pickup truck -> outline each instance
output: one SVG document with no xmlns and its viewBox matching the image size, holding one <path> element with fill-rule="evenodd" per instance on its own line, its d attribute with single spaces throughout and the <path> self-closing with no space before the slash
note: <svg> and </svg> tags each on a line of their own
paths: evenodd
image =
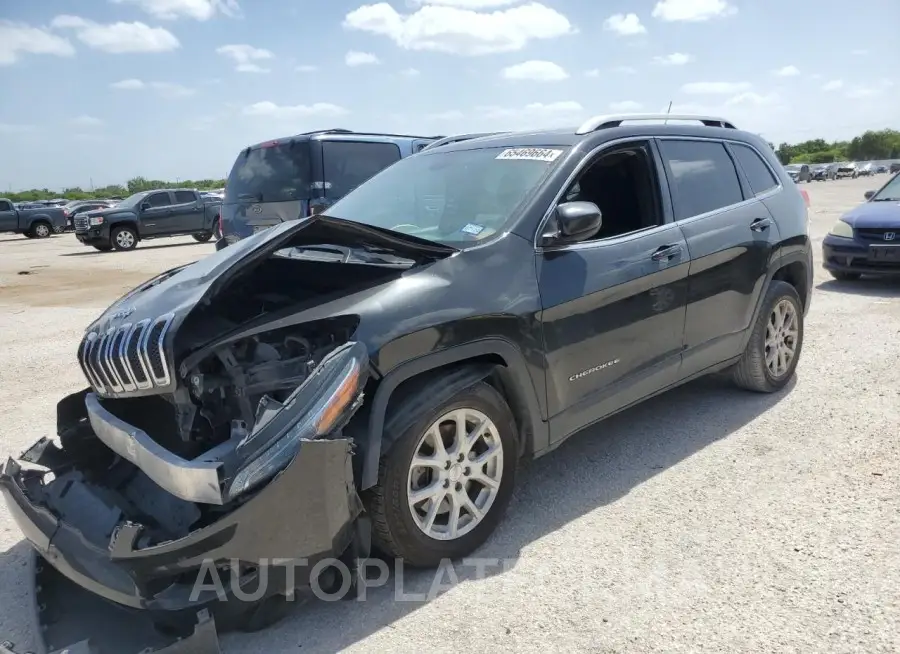
<svg viewBox="0 0 900 654">
<path fill-rule="evenodd" d="M 82 243 L 101 251 L 117 250 L 122 251 L 134 249 L 140 240 L 186 235 L 191 235 L 198 242 L 208 242 L 218 229 L 221 200 L 203 198 L 196 189 L 162 189 L 136 193 L 112 207 L 75 214 L 74 219 L 75 236 Z"/>
<path fill-rule="evenodd" d="M 53 234 L 62 232 L 66 225 L 66 217 L 62 209 L 57 207 L 44 207 L 29 209 L 17 209 L 13 203 L 7 199 L 0 198 L 0 232 L 10 232 L 22 234 L 29 238 L 47 238 Z"/>
</svg>

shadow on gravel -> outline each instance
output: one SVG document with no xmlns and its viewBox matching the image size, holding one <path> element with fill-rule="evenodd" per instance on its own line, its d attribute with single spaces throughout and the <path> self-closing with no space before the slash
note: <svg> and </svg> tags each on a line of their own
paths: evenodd
<svg viewBox="0 0 900 654">
<path fill-rule="evenodd" d="M 781 393 L 766 395 L 743 392 L 716 378 L 702 379 L 645 402 L 635 408 L 612 417 L 570 439 L 557 450 L 528 465 L 518 476 L 516 494 L 504 519 L 493 536 L 473 557 L 504 560 L 506 569 L 514 568 L 522 548 L 595 509 L 614 503 L 636 487 L 715 442 L 725 438 L 774 406 L 792 392 L 796 379 Z M 395 574 L 384 586 L 367 589 L 366 601 L 349 600 L 338 602 L 311 601 L 296 608 L 290 617 L 261 634 L 227 634 L 222 637 L 223 651 L 229 654 L 258 652 L 260 647 L 269 652 L 338 652 L 412 613 L 426 602 L 395 601 L 395 587 L 399 585 L 403 593 L 428 595 L 437 576 L 434 571 L 404 571 L 402 584 L 398 584 Z M 460 583 L 478 583 L 475 566 L 459 564 L 452 566 Z M 485 569 L 487 577 L 503 573 L 504 567 L 498 564 Z M 448 586 L 449 574 L 441 574 L 436 585 Z"/>
<path fill-rule="evenodd" d="M 32 569 L 30 562 L 32 549 L 25 541 L 21 541 L 0 555 L 0 622 L 0 642 L 9 640 L 21 649 L 15 650 L 24 652 L 35 646 L 33 630 L 37 627 L 34 620 L 35 614 L 31 584 L 32 580 Z M 18 532 L 14 523 L 1 525 L 5 529 Z"/>
<path fill-rule="evenodd" d="M 728 437 L 785 398 L 796 383 L 794 379 L 784 391 L 771 395 L 743 392 L 714 376 L 683 386 L 610 418 L 568 440 L 559 449 L 521 468 L 515 495 L 504 520 L 490 540 L 473 556 L 487 562 L 480 577 L 476 566 L 460 561 L 438 572 L 394 568 L 386 583 L 365 589 L 364 602 L 356 594 L 344 601 L 325 602 L 314 598 L 296 602 L 287 618 L 267 630 L 251 634 L 228 633 L 219 635 L 224 654 L 267 652 L 338 652 L 409 615 L 456 583 L 479 583 L 480 579 L 500 574 L 514 567 L 523 548 L 587 513 L 613 503 L 644 482 L 678 464 L 709 445 Z M 46 596 L 48 617 L 67 604 L 66 622 L 86 627 L 106 642 L 120 631 L 136 637 L 134 654 L 149 645 L 146 620 L 136 620 L 75 588 Z M 21 566 L 27 546 L 21 542 L 0 558 L 0 580 L 21 584 L 22 570 L 4 570 L 5 565 Z M 17 620 L 25 620 L 27 588 L 15 591 L 23 607 Z M 0 606 L 11 606 L 8 587 L 0 588 Z M 46 633 L 64 639 L 59 626 Z M 29 627 L 16 623 L 14 631 L 20 634 Z M 116 647 L 118 654 L 132 654 L 131 647 L 124 650 Z M 378 569 L 370 568 L 369 579 L 377 577 Z M 4 623 L 4 632 L 14 626 Z M 0 640 L 10 636 L 0 631 Z"/>
<path fill-rule="evenodd" d="M 130 252 L 122 252 L 114 250 L 103 252 L 91 248 L 91 249 L 83 251 L 68 253 L 63 253 L 58 256 L 65 257 L 97 256 L 120 255 L 126 255 Z M 177 248 L 204 244 L 194 241 L 186 243 L 177 243 L 150 245 L 139 245 L 136 249 L 131 251 L 173 248 Z"/>
<path fill-rule="evenodd" d="M 845 281 L 831 280 L 820 283 L 816 288 L 821 291 L 841 293 L 871 297 L 890 298 L 900 298 L 900 277 L 863 277 L 855 281 Z"/>
</svg>

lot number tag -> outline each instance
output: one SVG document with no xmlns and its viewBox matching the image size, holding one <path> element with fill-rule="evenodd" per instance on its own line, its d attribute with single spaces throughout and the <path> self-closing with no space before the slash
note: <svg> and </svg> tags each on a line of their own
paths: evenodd
<svg viewBox="0 0 900 654">
<path fill-rule="evenodd" d="M 504 150 L 495 159 L 502 160 L 526 160 L 552 162 L 562 153 L 563 150 L 543 148 L 513 148 Z"/>
</svg>

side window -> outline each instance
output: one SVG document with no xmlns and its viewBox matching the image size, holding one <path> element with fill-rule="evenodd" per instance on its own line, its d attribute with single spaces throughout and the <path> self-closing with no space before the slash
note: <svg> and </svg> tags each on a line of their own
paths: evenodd
<svg viewBox="0 0 900 654">
<path fill-rule="evenodd" d="M 581 201 L 592 202 L 600 209 L 602 216 L 602 228 L 588 241 L 619 236 L 663 224 L 660 200 L 660 191 L 653 154 L 647 142 L 642 141 L 625 145 L 600 154 L 584 170 L 567 190 L 561 202 Z"/>
<path fill-rule="evenodd" d="M 167 206 L 171 204 L 170 197 L 168 192 L 162 192 L 149 195 L 146 200 L 152 207 L 158 207 Z"/>
<path fill-rule="evenodd" d="M 371 143 L 340 141 L 326 141 L 322 143 L 325 190 L 326 198 L 340 198 L 385 168 L 398 161 L 401 157 L 399 148 L 393 143 Z"/>
<path fill-rule="evenodd" d="M 174 191 L 175 199 L 175 204 L 185 204 L 192 203 L 196 201 L 196 197 L 194 193 L 189 191 Z"/>
<path fill-rule="evenodd" d="M 770 169 L 755 150 L 747 146 L 739 144 L 731 144 L 731 148 L 735 155 L 749 182 L 754 194 L 758 195 L 778 186 L 778 181 L 773 174 Z"/>
<path fill-rule="evenodd" d="M 12 209 L 10 202 L 6 201 L 0 201 L 0 211 L 11 211 Z"/>
<path fill-rule="evenodd" d="M 744 200 L 736 169 L 730 156 L 722 143 L 707 141 L 685 141 L 662 139 L 659 143 L 661 152 L 668 165 L 672 177 L 670 184 L 672 191 L 676 221 L 688 218 L 733 205 Z"/>
</svg>

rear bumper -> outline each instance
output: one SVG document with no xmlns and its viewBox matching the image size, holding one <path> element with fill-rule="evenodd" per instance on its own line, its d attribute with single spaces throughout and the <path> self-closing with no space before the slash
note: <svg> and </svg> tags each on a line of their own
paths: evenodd
<svg viewBox="0 0 900 654">
<path fill-rule="evenodd" d="M 872 261 L 869 257 L 869 246 L 874 244 L 858 241 L 854 239 L 838 237 L 828 234 L 823 241 L 823 267 L 830 271 L 872 275 L 900 275 L 900 262 L 882 262 Z"/>
</svg>

